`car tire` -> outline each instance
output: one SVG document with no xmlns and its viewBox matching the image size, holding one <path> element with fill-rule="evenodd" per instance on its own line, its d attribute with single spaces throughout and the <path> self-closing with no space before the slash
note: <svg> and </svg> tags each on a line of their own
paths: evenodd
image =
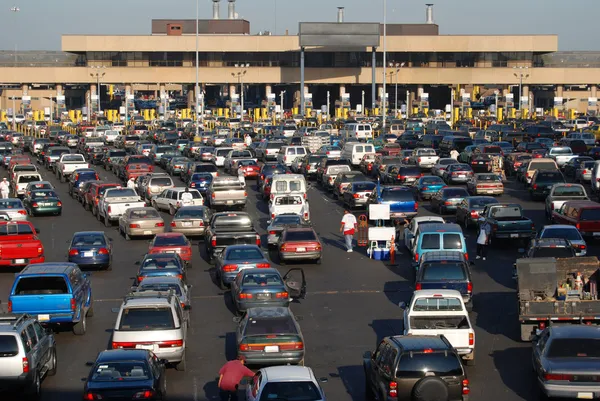
<svg viewBox="0 0 600 401">
<path fill-rule="evenodd" d="M 156 202 L 155 201 L 151 201 L 151 206 L 158 211 L 160 211 L 160 210 L 157 206 Z"/>
<path fill-rule="evenodd" d="M 445 401 L 449 399 L 449 390 L 447 385 L 440 377 L 432 376 L 428 376 L 418 381 L 413 387 L 411 401 Z"/>
<path fill-rule="evenodd" d="M 72 330 L 75 335 L 83 335 L 86 333 L 87 329 L 87 324 L 86 317 L 85 313 L 82 313 L 82 317 L 81 317 L 80 321 L 74 324 Z"/>
<path fill-rule="evenodd" d="M 41 393 L 41 379 L 39 374 L 36 370 L 36 372 L 34 372 L 34 376 L 31 384 L 27 392 L 27 396 L 26 398 L 31 401 L 36 401 L 40 399 Z"/>
<path fill-rule="evenodd" d="M 224 282 L 221 276 L 222 275 L 218 275 L 217 279 L 218 287 L 222 290 L 228 290 L 229 288 Z"/>
<path fill-rule="evenodd" d="M 46 375 L 48 376 L 52 376 L 56 375 L 58 363 L 57 358 L 56 348 L 52 348 L 51 350 L 48 369 Z"/>
<path fill-rule="evenodd" d="M 105 227 L 110 227 L 111 225 L 111 223 L 107 215 L 106 217 L 105 215 L 104 219 L 104 223 Z"/>
<path fill-rule="evenodd" d="M 370 385 L 366 371 L 365 374 L 365 392 L 364 397 L 366 401 L 370 401 L 374 400 L 374 394 Z"/>
<path fill-rule="evenodd" d="M 175 369 L 178 371 L 182 371 L 182 372 L 186 370 L 186 356 L 184 351 L 184 353 L 181 361 L 176 364 L 175 365 Z"/>
<path fill-rule="evenodd" d="M 172 205 L 169 205 L 169 213 L 172 217 L 173 216 L 175 215 L 175 211 Z"/>
<path fill-rule="evenodd" d="M 475 366 L 475 351 L 473 351 L 472 355 L 472 359 L 464 359 L 464 362 L 466 366 Z"/>
</svg>

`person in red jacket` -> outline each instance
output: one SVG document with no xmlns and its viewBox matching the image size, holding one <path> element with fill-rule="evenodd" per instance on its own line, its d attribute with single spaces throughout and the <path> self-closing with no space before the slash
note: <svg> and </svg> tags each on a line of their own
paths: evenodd
<svg viewBox="0 0 600 401">
<path fill-rule="evenodd" d="M 240 381 L 245 377 L 253 377 L 254 373 L 244 365 L 244 361 L 243 357 L 238 357 L 238 359 L 227 362 L 219 371 L 219 380 L 218 385 L 221 401 L 238 401 L 237 392 Z"/>
</svg>

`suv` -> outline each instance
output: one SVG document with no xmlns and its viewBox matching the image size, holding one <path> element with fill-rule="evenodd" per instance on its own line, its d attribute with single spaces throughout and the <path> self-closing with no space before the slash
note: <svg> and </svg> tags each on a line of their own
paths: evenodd
<svg viewBox="0 0 600 401">
<path fill-rule="evenodd" d="M 39 399 L 41 387 L 41 380 L 46 376 L 52 376 L 56 374 L 57 365 L 56 344 L 53 334 L 45 330 L 36 319 L 26 314 L 1 314 L 0 319 L 0 377 L 2 377 L 2 389 L 22 390 L 32 399 Z"/>
<path fill-rule="evenodd" d="M 388 337 L 384 338 L 379 344 L 374 353 L 366 352 L 363 356 L 363 365 L 366 381 L 365 385 L 366 399 L 390 400 L 407 399 L 415 400 L 440 399 L 455 401 L 467 400 L 470 391 L 468 379 L 457 352 L 443 335 L 435 336 L 411 335 Z"/>
<path fill-rule="evenodd" d="M 160 359 L 164 359 L 174 366 L 178 370 L 183 372 L 186 368 L 185 347 L 189 322 L 188 313 L 183 310 L 180 299 L 171 291 L 164 293 L 147 291 L 149 292 L 135 292 L 126 296 L 118 312 L 112 338 L 112 349 L 147 349 L 151 351 Z"/>
</svg>

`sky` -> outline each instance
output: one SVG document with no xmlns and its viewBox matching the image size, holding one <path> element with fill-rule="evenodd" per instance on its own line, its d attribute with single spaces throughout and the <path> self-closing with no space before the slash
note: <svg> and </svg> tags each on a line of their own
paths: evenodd
<svg viewBox="0 0 600 401">
<path fill-rule="evenodd" d="M 125 34 L 150 34 L 151 20 L 160 18 L 191 19 L 196 16 L 196 0 L 0 0 L 0 50 L 61 50 L 61 34 L 102 34 L 106 35 Z M 600 43 L 596 36 L 597 17 L 600 13 L 600 0 L 438 0 L 434 7 L 434 20 L 440 27 L 440 34 L 557 34 L 559 38 L 559 50 L 600 50 Z M 299 22 L 317 22 L 336 21 L 337 6 L 345 7 L 345 21 L 350 22 L 383 22 L 383 0 L 237 0 L 236 7 L 239 17 L 249 20 L 252 34 L 266 29 L 283 35 L 288 28 L 290 34 L 296 34 Z M 387 0 L 388 23 L 421 23 L 425 21 L 425 1 L 403 0 Z M 207 19 L 212 17 L 212 0 L 198 0 L 200 4 L 200 19 Z M 227 0 L 221 0 L 221 17 L 227 17 Z M 19 7 L 19 12 L 12 12 L 11 7 Z"/>
</svg>

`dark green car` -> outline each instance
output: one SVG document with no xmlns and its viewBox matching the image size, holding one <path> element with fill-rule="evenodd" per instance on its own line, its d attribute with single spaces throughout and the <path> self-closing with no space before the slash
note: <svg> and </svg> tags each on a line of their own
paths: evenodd
<svg viewBox="0 0 600 401">
<path fill-rule="evenodd" d="M 62 211 L 62 203 L 56 193 L 52 190 L 43 189 L 45 190 L 33 190 L 22 200 L 25 208 L 30 216 L 42 215 L 46 215 L 50 214 L 55 215 L 61 215 Z"/>
</svg>

